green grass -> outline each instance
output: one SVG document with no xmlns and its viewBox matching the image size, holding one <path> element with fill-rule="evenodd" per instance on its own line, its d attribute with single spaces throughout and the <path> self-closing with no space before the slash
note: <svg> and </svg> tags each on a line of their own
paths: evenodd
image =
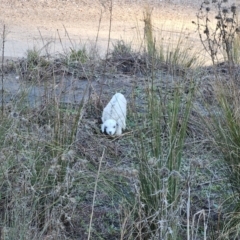
<svg viewBox="0 0 240 240">
<path fill-rule="evenodd" d="M 76 49 L 71 49 L 70 53 L 69 54 L 69 61 L 72 62 L 77 62 L 84 63 L 88 60 L 88 56 L 87 51 L 85 47 L 81 48 L 83 49 L 74 50 Z"/>
<path fill-rule="evenodd" d="M 136 210 L 136 222 L 139 222 L 138 227 L 136 230 L 138 235 L 143 237 L 143 239 L 150 239 L 157 236 L 162 239 L 176 239 L 178 234 L 177 219 L 172 218 L 174 214 L 178 215 L 181 208 L 181 200 L 183 192 L 180 189 L 181 178 L 182 154 L 184 146 L 187 129 L 187 125 L 191 108 L 194 86 L 187 97 L 183 92 L 180 85 L 174 85 L 174 97 L 170 94 L 161 91 L 159 93 L 153 89 L 154 84 L 149 86 L 147 98 L 148 100 L 148 112 L 142 120 L 141 126 L 147 127 L 137 129 L 139 136 L 137 143 L 137 148 L 139 163 L 139 190 L 137 197 L 139 206 Z M 155 84 L 162 81 L 161 77 L 160 79 L 156 79 Z M 161 220 L 163 222 L 163 226 L 158 225 Z M 142 223 L 142 219 L 147 219 Z"/>
<path fill-rule="evenodd" d="M 236 239 L 239 235 L 239 220 L 238 216 L 239 202 L 239 178 L 240 180 L 239 171 L 239 165 L 240 161 L 239 156 L 239 148 L 240 150 L 239 140 L 240 126 L 238 121 L 239 101 L 238 93 L 237 91 L 238 87 L 236 82 L 231 78 L 228 82 L 218 83 L 216 87 L 216 97 L 218 105 L 216 107 L 216 111 L 211 114 L 211 118 L 206 122 L 204 122 L 209 130 L 213 139 L 214 143 L 222 154 L 222 158 L 226 166 L 224 173 L 231 187 L 229 198 L 230 199 L 226 199 L 226 202 L 223 202 L 223 206 L 227 209 L 228 213 L 225 222 L 223 230 L 223 237 L 227 238 L 236 237 Z"/>
</svg>

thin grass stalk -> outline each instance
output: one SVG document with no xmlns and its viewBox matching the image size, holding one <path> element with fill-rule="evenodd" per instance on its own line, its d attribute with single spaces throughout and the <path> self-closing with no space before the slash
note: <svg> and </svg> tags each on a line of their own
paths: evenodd
<svg viewBox="0 0 240 240">
<path fill-rule="evenodd" d="M 44 49 L 47 55 L 48 61 L 50 57 L 50 53 L 49 53 L 47 48 L 51 43 L 53 41 L 50 41 L 45 44 L 44 39 L 39 28 L 38 27 L 38 31 L 42 41 L 43 47 L 39 50 L 40 52 Z"/>
<path fill-rule="evenodd" d="M 57 28 L 57 32 L 60 43 L 64 52 L 65 52 L 65 51 L 61 37 L 58 29 Z"/>
<path fill-rule="evenodd" d="M 87 92 L 89 91 L 90 83 L 89 83 L 85 89 L 83 95 L 83 96 L 79 105 L 79 107 L 77 111 L 77 115 L 74 120 L 74 123 L 73 128 L 71 132 L 71 142 L 72 144 L 75 140 L 75 137 L 77 133 L 77 128 L 83 116 L 83 110 L 86 102 L 85 101 Z"/>
<path fill-rule="evenodd" d="M 174 51 L 171 51 L 170 54 L 171 54 L 170 58 L 171 66 L 178 66 L 179 64 L 180 63 L 178 61 L 182 58 L 184 58 L 184 53 L 180 51 L 181 42 L 181 38 L 182 37 L 178 38 L 178 41 L 176 47 L 175 46 Z"/>
<path fill-rule="evenodd" d="M 2 56 L 0 57 L 2 57 L 1 61 L 2 59 L 1 71 L 2 69 L 1 79 L 2 87 L 1 91 L 2 89 L 2 107 L 1 105 L 2 109 L 2 115 L 3 117 L 4 107 L 4 59 L 5 53 L 4 55 L 5 48 L 6 34 L 5 27 L 5 23 L 3 26 L 2 41 Z"/>
<path fill-rule="evenodd" d="M 127 231 L 127 224 L 129 219 L 131 218 L 132 212 L 129 213 L 124 214 L 124 216 L 125 216 L 123 221 L 121 221 L 120 234 L 120 240 L 124 240 L 125 239 L 125 235 Z"/>
<path fill-rule="evenodd" d="M 178 87 L 175 91 L 175 96 L 173 102 L 172 110 L 170 110 L 169 117 L 170 121 L 169 138 L 169 151 L 167 163 L 167 166 L 170 171 L 179 171 L 181 164 L 183 147 L 186 134 L 187 126 L 188 121 L 192 103 L 193 90 L 190 91 L 190 95 L 187 100 L 185 107 L 182 113 L 180 114 L 180 111 L 182 95 Z M 170 176 L 169 181 L 169 203 L 173 203 L 178 195 L 177 185 L 177 180 L 174 176 Z M 178 120 L 181 114 L 182 115 L 181 121 Z"/>
<path fill-rule="evenodd" d="M 107 47 L 106 54 L 106 59 L 108 58 L 110 47 L 111 34 L 112 26 L 113 9 L 113 0 L 110 0 L 110 5 L 109 9 L 110 15 L 109 22 L 108 37 Z M 105 78 L 107 63 L 107 62 L 106 60 L 103 68 L 103 79 Z M 100 89 L 99 100 L 100 101 L 102 95 L 103 87 L 103 82 Z M 100 103 L 99 101 L 98 104 Z"/>
<path fill-rule="evenodd" d="M 113 8 L 113 0 L 110 0 L 110 4 L 109 11 L 110 12 L 109 25 L 108 38 L 107 47 L 106 58 L 107 58 L 109 54 L 110 44 L 111 34 L 112 24 Z"/>
<path fill-rule="evenodd" d="M 72 49 L 74 49 L 74 45 L 70 37 L 66 28 L 64 24 L 63 25 L 65 31 L 65 35 L 66 34 L 72 46 Z"/>
<path fill-rule="evenodd" d="M 54 110 L 56 117 L 54 121 L 54 130 L 55 144 L 57 144 L 59 146 L 63 146 L 63 144 L 61 142 L 61 137 L 60 139 L 61 133 L 61 116 L 60 116 L 61 114 L 59 110 L 59 104 L 56 99 L 55 97 L 54 102 Z M 57 149 L 53 148 L 53 156 L 55 157 L 57 155 L 57 151 L 54 151 Z"/>
<path fill-rule="evenodd" d="M 97 189 L 98 183 L 98 181 L 100 173 L 102 162 L 105 152 L 105 148 L 104 147 L 103 151 L 99 164 L 99 166 L 97 174 L 95 183 L 94 192 L 92 204 L 92 209 L 90 217 L 90 221 L 88 231 L 88 240 L 90 240 L 91 236 L 92 223 L 94 211 L 95 202 Z"/>
<path fill-rule="evenodd" d="M 152 20 L 151 21 L 152 14 L 152 10 L 149 9 L 149 6 L 145 8 L 144 15 L 144 33 L 145 39 L 147 46 L 147 51 L 150 57 L 154 56 L 155 54 L 155 48 L 153 35 Z"/>
<path fill-rule="evenodd" d="M 207 240 L 207 234 L 206 236 L 207 229 L 207 225 L 205 224 L 206 220 L 206 215 L 205 210 L 202 210 L 198 211 L 198 212 L 194 214 L 192 222 L 192 226 L 198 226 L 197 227 L 197 229 L 195 229 L 192 227 L 192 239 L 197 239 L 197 235 L 198 229 L 200 225 L 200 221 L 203 217 L 204 226 L 203 239 L 206 240 Z M 195 237 L 194 231 L 195 230 L 196 235 Z"/>
<path fill-rule="evenodd" d="M 222 237 L 224 239 L 228 238 L 228 240 L 231 236 L 231 239 L 239 239 L 240 233 L 240 202 L 238 201 L 233 211 L 232 211 L 227 214 L 226 215 L 226 219 L 223 230 Z"/>
<path fill-rule="evenodd" d="M 101 25 L 102 19 L 102 10 L 101 8 L 100 19 L 99 17 L 98 28 L 97 33 L 95 41 L 95 45 L 94 50 L 95 52 L 97 48 L 98 39 Z"/>
<path fill-rule="evenodd" d="M 191 199 L 191 193 L 190 182 L 189 180 L 191 179 L 188 179 L 187 184 L 188 197 L 187 202 L 187 240 L 190 240 L 190 215 Z"/>
</svg>

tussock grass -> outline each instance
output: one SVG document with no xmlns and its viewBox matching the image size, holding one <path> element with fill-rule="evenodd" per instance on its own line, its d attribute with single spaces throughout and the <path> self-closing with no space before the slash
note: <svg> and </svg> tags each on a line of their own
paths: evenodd
<svg viewBox="0 0 240 240">
<path fill-rule="evenodd" d="M 70 61 L 74 61 L 73 62 L 75 61 L 83 63 L 87 61 L 88 55 L 87 57 L 87 52 L 85 47 L 82 47 L 84 48 L 78 50 L 72 49 L 71 50 L 69 57 Z"/>
<path fill-rule="evenodd" d="M 178 33 L 178 37 L 174 36 L 174 30 L 172 34 L 161 33 L 157 36 L 154 36 L 153 31 L 153 27 L 151 18 L 152 12 L 149 7 L 146 7 L 144 14 L 144 36 L 147 53 L 152 63 L 155 67 L 160 64 L 160 66 L 165 65 L 169 72 L 173 73 L 177 71 L 182 72 L 191 67 L 196 67 L 202 61 L 198 55 L 199 55 L 194 48 L 193 44 L 189 42 L 188 37 L 183 31 Z"/>
<path fill-rule="evenodd" d="M 230 183 L 229 195 L 225 202 L 223 202 L 223 206 L 227 212 L 223 229 L 222 238 L 231 238 L 235 239 L 239 237 L 239 221 L 238 217 L 239 201 L 239 146 L 239 132 L 240 128 L 238 118 L 239 120 L 239 100 L 238 91 L 239 87 L 237 82 L 232 79 L 228 81 L 223 81 L 216 84 L 216 97 L 218 105 L 215 111 L 211 112 L 210 119 L 207 121 L 205 123 L 208 128 L 215 145 L 217 146 L 222 155 L 222 158 L 226 166 L 224 172 L 225 175 L 228 179 L 229 185 Z"/>
<path fill-rule="evenodd" d="M 154 90 L 154 84 L 149 86 L 147 97 L 148 101 L 148 112 L 142 120 L 141 126 L 145 126 L 145 128 L 139 128 L 137 147 L 139 163 L 139 187 L 136 196 L 137 206 L 135 206 L 135 229 L 133 236 L 145 239 L 176 239 L 178 235 L 180 220 L 178 217 L 183 207 L 182 202 L 182 194 L 184 194 L 180 187 L 182 183 L 183 177 L 181 173 L 182 159 L 182 154 L 184 146 L 187 129 L 187 125 L 191 108 L 194 86 L 187 97 L 180 86 L 174 84 L 174 95 L 169 95 L 165 92 L 158 92 Z M 156 82 L 162 80 L 158 78 Z"/>
</svg>

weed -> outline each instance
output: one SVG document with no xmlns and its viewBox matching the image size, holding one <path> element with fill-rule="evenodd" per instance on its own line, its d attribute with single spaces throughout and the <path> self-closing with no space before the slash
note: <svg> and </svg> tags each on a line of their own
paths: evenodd
<svg viewBox="0 0 240 240">
<path fill-rule="evenodd" d="M 131 45 L 132 44 L 128 44 L 123 41 L 123 40 L 119 40 L 115 43 L 113 43 L 113 50 L 111 51 L 111 55 L 113 58 L 114 59 L 119 59 L 124 58 L 131 57 L 133 53 Z"/>
<path fill-rule="evenodd" d="M 2 104 L 1 107 L 2 111 L 2 115 L 3 115 L 4 109 L 4 99 L 3 95 L 4 91 L 4 81 L 3 83 L 4 77 L 4 54 L 5 46 L 6 36 L 6 32 L 5 25 L 3 25 L 2 41 L 2 51 L 1 62 L 2 60 L 1 69 L 1 78 L 2 90 L 1 88 L 2 95 L 1 100 Z"/>
<path fill-rule="evenodd" d="M 39 51 L 35 48 L 32 50 L 28 50 L 27 53 L 27 58 L 26 56 L 27 64 L 27 68 L 28 66 L 29 70 L 33 70 L 37 67 L 44 67 L 49 65 L 49 63 L 45 58 L 40 56 L 40 51 Z"/>
<path fill-rule="evenodd" d="M 209 53 L 213 64 L 218 63 L 218 58 L 219 50 L 223 50 L 226 55 L 226 59 L 230 64 L 234 63 L 234 49 L 233 45 L 236 37 L 236 34 L 238 31 L 237 12 L 237 8 L 233 3 L 230 7 L 225 5 L 226 1 L 218 0 L 213 2 L 212 9 L 210 8 L 209 1 L 203 1 L 201 5 L 200 9 L 197 15 L 197 26 L 200 38 L 205 50 Z M 211 19 L 210 11 L 216 11 L 215 19 Z"/>
<path fill-rule="evenodd" d="M 88 59 L 88 57 L 87 52 L 85 47 L 82 47 L 84 48 L 77 50 L 73 49 L 72 48 L 70 53 L 69 56 L 69 61 L 72 62 L 76 62 L 85 63 Z"/>
<path fill-rule="evenodd" d="M 29 49 L 26 54 L 26 58 L 21 60 L 22 61 L 17 62 L 16 67 L 16 69 L 21 78 L 22 79 L 26 81 L 31 81 L 35 83 L 40 81 L 39 80 L 47 79 L 51 76 L 53 72 L 51 70 L 51 63 L 46 57 L 42 56 L 41 55 L 41 50 L 37 50 L 36 46 L 34 49 Z"/>
</svg>

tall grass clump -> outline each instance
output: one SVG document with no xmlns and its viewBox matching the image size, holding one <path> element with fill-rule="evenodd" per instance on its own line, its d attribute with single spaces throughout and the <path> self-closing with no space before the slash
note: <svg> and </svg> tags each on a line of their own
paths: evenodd
<svg viewBox="0 0 240 240">
<path fill-rule="evenodd" d="M 224 226 L 222 230 L 222 239 L 238 239 L 240 235 L 239 226 L 240 228 L 240 219 L 239 215 L 240 205 L 240 171 L 239 167 L 240 161 L 239 155 L 240 143 L 239 104 L 239 84 L 237 75 L 239 59 L 239 37 L 238 14 L 238 7 L 234 4 L 229 5 L 229 1 L 224 1 L 216 0 L 211 6 L 209 1 L 203 1 L 197 16 L 198 20 L 197 25 L 199 33 L 200 39 L 205 49 L 209 54 L 212 60 L 213 65 L 219 63 L 222 59 L 226 61 L 226 71 L 228 74 L 225 79 L 216 72 L 214 77 L 217 82 L 214 85 L 216 97 L 216 105 L 213 111 L 209 111 L 209 117 L 203 121 L 213 142 L 217 147 L 222 156 L 223 161 L 225 165 L 224 173 L 230 185 L 229 198 L 223 202 L 225 216 L 224 221 Z M 216 16 L 212 19 L 211 11 Z"/>
<path fill-rule="evenodd" d="M 239 87 L 237 83 L 231 79 L 227 81 L 219 82 L 216 85 L 216 95 L 217 103 L 215 111 L 209 113 L 210 117 L 206 120 L 204 122 L 209 131 L 211 138 L 218 149 L 226 166 L 224 172 L 225 175 L 230 185 L 229 198 L 223 203 L 225 214 L 226 212 L 223 232 L 223 239 L 238 239 L 240 235 L 239 227 L 240 223 L 239 208 L 240 210 L 240 167 L 239 169 L 240 161 L 240 125 L 239 121 L 240 117 L 239 106 L 240 102 L 239 95 Z"/>
<path fill-rule="evenodd" d="M 73 127 L 75 119 L 80 115 L 77 112 L 70 115 L 56 104 L 54 112 L 48 106 L 37 113 L 46 119 L 46 123 L 42 123 L 43 119 L 39 122 L 38 116 L 34 116 L 34 109 L 26 109 L 10 114 L 3 114 L 0 124 L 1 138 L 1 144 L 0 153 L 1 157 L 0 166 L 1 195 L 0 199 L 1 205 L 1 227 L 7 231 L 1 236 L 8 239 L 15 239 L 17 235 L 21 239 L 43 239 L 45 235 L 54 232 L 54 237 L 60 239 L 61 233 L 60 234 L 61 222 L 57 223 L 64 215 L 63 207 L 69 205 L 73 207 L 70 197 L 72 185 L 77 183 L 73 179 L 73 173 L 71 170 L 74 164 L 76 153 L 72 146 L 75 140 L 71 131 L 77 130 Z M 12 207 L 7 207 L 10 201 Z"/>
<path fill-rule="evenodd" d="M 166 64 L 171 73 L 172 72 L 180 69 L 178 68 L 184 69 L 196 66 L 199 59 L 199 55 L 196 51 L 193 51 L 193 44 L 190 43 L 188 39 L 188 34 L 186 34 L 182 31 L 178 37 L 174 36 L 174 32 L 170 35 L 166 37 L 166 33 L 160 33 L 160 36 L 155 37 L 153 29 L 152 16 L 152 11 L 148 6 L 144 12 L 144 38 L 146 47 L 146 51 L 150 59 L 154 60 L 154 64 L 157 64 L 158 62 Z"/>
<path fill-rule="evenodd" d="M 41 50 L 37 50 L 37 49 L 35 46 L 33 49 L 29 49 L 27 52 L 26 57 L 26 62 L 28 70 L 28 71 L 32 71 L 36 69 L 37 67 L 41 67 L 48 66 L 49 64 L 49 62 L 42 56 L 41 55 Z"/>
<path fill-rule="evenodd" d="M 147 127 L 148 131 L 141 130 L 139 138 L 140 143 L 138 152 L 139 154 L 139 190 L 138 194 L 139 206 L 137 217 L 138 223 L 138 235 L 145 239 L 176 239 L 179 231 L 180 211 L 182 207 L 181 196 L 182 192 L 181 187 L 182 176 L 181 171 L 182 156 L 187 128 L 187 124 L 192 103 L 193 89 L 186 98 L 180 86 L 175 86 L 173 98 L 166 100 L 163 97 L 166 93 L 161 92 L 160 94 L 156 92 L 150 87 L 148 96 L 148 107 L 149 111 L 144 124 Z"/>
<path fill-rule="evenodd" d="M 88 54 L 85 46 L 81 49 L 77 49 L 79 50 L 73 49 L 72 48 L 69 54 L 69 58 L 68 56 L 70 62 L 76 62 L 85 63 L 88 59 Z"/>
<path fill-rule="evenodd" d="M 181 171 L 182 161 L 182 157 L 190 112 L 191 110 L 194 92 L 194 84 L 188 87 L 190 90 L 187 95 L 184 91 L 184 81 L 171 82 L 165 90 L 156 87 L 164 83 L 163 77 L 156 74 L 154 67 L 152 67 L 151 72 L 151 77 L 148 78 L 148 84 L 145 89 L 146 93 L 145 97 L 147 102 L 146 112 L 139 121 L 139 115 L 137 116 L 138 126 L 136 136 L 138 142 L 136 145 L 139 164 L 139 182 L 136 194 L 136 205 L 132 206 L 132 213 L 134 217 L 134 227 L 129 231 L 131 236 L 140 239 L 177 239 L 181 228 L 181 209 L 184 209 L 182 198 L 183 193 L 181 186 L 183 179 Z M 153 41 L 153 34 L 152 30 L 146 31 L 151 26 L 150 15 L 146 15 L 145 20 L 145 24 L 150 24 L 149 27 L 145 27 L 145 33 L 147 41 L 147 45 L 148 53 L 154 66 L 154 61 L 157 61 L 157 56 L 155 44 Z"/>
<path fill-rule="evenodd" d="M 132 44 L 126 43 L 122 40 L 119 40 L 114 43 L 113 44 L 113 49 L 111 53 L 113 59 L 118 59 L 124 57 L 131 57 L 133 55 L 133 51 L 131 45 Z"/>
<path fill-rule="evenodd" d="M 1 142 L 0 151 L 0 201 L 1 237 L 5 239 L 16 239 L 16 235 L 20 239 L 43 239 L 49 235 L 55 239 L 63 239 L 63 234 L 61 229 L 65 228 L 63 222 L 70 218 L 62 208 L 69 206 L 72 210 L 76 207 L 74 197 L 70 197 L 73 185 L 77 185 L 82 178 L 81 172 L 74 176 L 73 170 L 76 157 L 76 152 L 74 148 L 74 144 L 76 140 L 77 127 L 82 115 L 84 106 L 85 91 L 81 102 L 76 107 L 72 104 L 65 104 L 61 102 L 61 93 L 58 93 L 46 86 L 44 89 L 44 95 L 35 103 L 34 99 L 29 99 L 29 90 L 25 83 L 29 75 L 34 76 L 38 83 L 46 85 L 46 82 L 41 83 L 38 73 L 39 67 L 49 63 L 39 56 L 39 52 L 35 49 L 28 51 L 26 59 L 23 63 L 28 72 L 28 76 L 23 74 L 22 76 L 26 87 L 23 94 L 18 93 L 18 98 L 5 105 L 0 121 Z M 55 85 L 55 80 L 56 76 L 52 73 L 51 83 Z"/>
<path fill-rule="evenodd" d="M 164 47 L 164 43 L 160 41 L 160 47 L 158 53 L 158 58 L 163 62 L 167 63 L 170 68 L 171 69 L 175 70 L 180 67 L 184 69 L 190 68 L 192 67 L 196 67 L 197 63 L 199 59 L 199 53 L 194 50 L 193 52 L 193 46 L 192 44 L 188 44 L 188 42 L 187 38 L 183 32 L 181 32 L 179 37 L 177 39 L 176 44 L 168 45 Z"/>
</svg>

